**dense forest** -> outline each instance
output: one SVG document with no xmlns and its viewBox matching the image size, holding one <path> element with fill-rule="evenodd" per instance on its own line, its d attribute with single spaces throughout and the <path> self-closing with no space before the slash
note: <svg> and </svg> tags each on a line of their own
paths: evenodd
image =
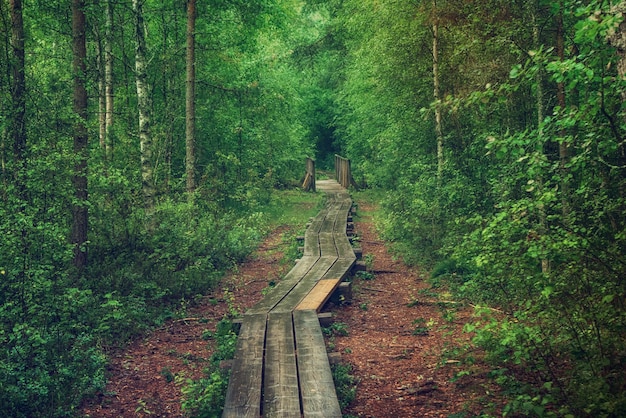
<svg viewBox="0 0 626 418">
<path fill-rule="evenodd" d="M 506 390 L 508 415 L 617 417 L 626 415 L 626 2 L 603 0 L 256 0 L 158 0 L 0 0 L 0 347 L 0 413 L 5 416 L 73 416 L 83 398 L 104 387 L 107 346 L 119 345 L 171 316 L 177 305 L 213 288 L 224 271 L 244 258 L 269 227 L 268 213 L 278 190 L 298 186 L 308 154 L 327 167 L 336 151 L 350 158 L 358 184 L 385 191 L 378 227 L 403 260 L 432 269 L 432 285 L 449 287 L 456 298 L 476 305 L 476 320 L 465 327 L 493 364 L 492 377 Z"/>
</svg>

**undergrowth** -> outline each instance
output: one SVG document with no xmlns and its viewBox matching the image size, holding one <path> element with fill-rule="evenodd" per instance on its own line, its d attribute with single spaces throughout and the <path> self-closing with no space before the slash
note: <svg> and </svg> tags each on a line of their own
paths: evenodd
<svg viewBox="0 0 626 418">
<path fill-rule="evenodd" d="M 204 377 L 197 380 L 190 379 L 181 374 L 175 378 L 177 384 L 181 386 L 181 391 L 183 395 L 181 406 L 185 416 L 190 416 L 202 418 L 211 418 L 221 416 L 225 400 L 230 371 L 219 364 L 223 361 L 234 358 L 237 336 L 231 321 L 224 319 L 217 324 L 215 332 L 204 335 L 215 342 L 215 350 L 209 361 L 209 365 L 204 371 Z"/>
<path fill-rule="evenodd" d="M 352 376 L 352 365 L 348 363 L 339 363 L 331 366 L 332 373 L 336 391 L 340 406 L 342 410 L 348 407 L 353 402 L 356 397 L 357 384 L 357 380 L 353 374 Z"/>
</svg>

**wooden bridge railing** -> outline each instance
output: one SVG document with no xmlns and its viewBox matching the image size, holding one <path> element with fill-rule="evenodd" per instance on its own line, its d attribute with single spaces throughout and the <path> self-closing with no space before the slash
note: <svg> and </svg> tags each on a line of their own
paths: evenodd
<svg viewBox="0 0 626 418">
<path fill-rule="evenodd" d="M 351 170 L 351 165 L 350 160 L 335 154 L 335 178 L 339 184 L 343 187 L 347 189 L 352 185 L 355 189 L 359 188 L 352 175 Z"/>
<path fill-rule="evenodd" d="M 306 191 L 311 191 L 316 192 L 316 178 L 315 161 L 307 156 L 306 163 L 306 172 L 302 187 Z"/>
</svg>

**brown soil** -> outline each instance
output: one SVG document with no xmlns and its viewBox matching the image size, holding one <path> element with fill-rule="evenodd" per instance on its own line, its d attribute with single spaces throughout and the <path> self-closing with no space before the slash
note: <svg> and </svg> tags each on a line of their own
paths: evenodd
<svg viewBox="0 0 626 418">
<path fill-rule="evenodd" d="M 430 291 L 423 271 L 408 267 L 392 256 L 375 231 L 368 213 L 372 208 L 360 203 L 360 216 L 355 225 L 365 255 L 371 260 L 371 280 L 356 278 L 353 284 L 353 298 L 350 304 L 328 308 L 336 315 L 335 322 L 347 326 L 348 335 L 328 337 L 329 349 L 341 354 L 341 361 L 353 365 L 352 373 L 358 382 L 356 399 L 343 413 L 361 417 L 447 417 L 451 414 L 465 411 L 469 417 L 484 410 L 494 415 L 500 412 L 498 390 L 486 377 L 486 366 L 481 363 L 479 353 L 473 352 L 474 364 L 468 365 L 460 356 L 461 347 L 468 346 L 469 337 L 462 332 L 463 324 L 471 318 L 471 309 L 455 303 L 442 303 Z M 233 309 L 243 312 L 262 298 L 262 291 L 270 281 L 278 281 L 294 264 L 282 261 L 287 244 L 282 238 L 285 228 L 274 231 L 251 257 L 223 280 L 220 287 L 184 312 L 184 318 L 171 321 L 121 350 L 110 353 L 109 382 L 104 393 L 85 403 L 82 413 L 91 417 L 182 417 L 180 386 L 171 380 L 173 376 L 200 377 L 212 350 L 211 344 L 201 338 L 204 331 L 214 331 L 216 323 Z M 472 373 L 455 379 L 461 370 Z"/>
</svg>

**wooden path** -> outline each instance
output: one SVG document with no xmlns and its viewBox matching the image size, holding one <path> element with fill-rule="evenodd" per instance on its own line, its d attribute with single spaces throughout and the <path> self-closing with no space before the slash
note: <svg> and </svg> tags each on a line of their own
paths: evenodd
<svg viewBox="0 0 626 418">
<path fill-rule="evenodd" d="M 327 206 L 313 219 L 305 234 L 304 255 L 290 272 L 258 303 L 244 314 L 229 383 L 223 417 L 308 417 L 331 418 L 341 416 L 325 345 L 317 314 L 354 265 L 356 258 L 346 234 L 347 221 L 352 202 L 346 190 L 333 180 L 317 181 L 317 190 L 327 193 Z"/>
</svg>

